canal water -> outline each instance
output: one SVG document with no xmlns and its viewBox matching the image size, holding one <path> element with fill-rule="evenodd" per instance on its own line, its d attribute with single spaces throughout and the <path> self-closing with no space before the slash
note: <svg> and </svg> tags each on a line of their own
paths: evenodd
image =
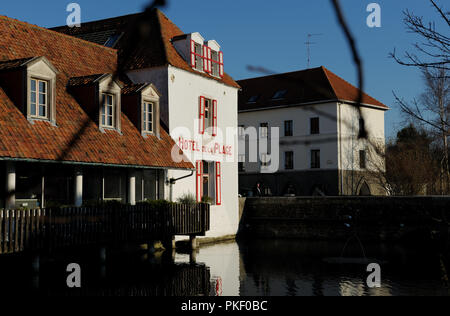
<svg viewBox="0 0 450 316">
<path fill-rule="evenodd" d="M 363 244 L 354 239 L 347 244 L 327 242 L 308 242 L 296 240 L 258 240 L 227 243 L 203 247 L 194 254 L 165 252 L 152 254 L 147 251 L 108 252 L 104 263 L 97 249 L 70 252 L 40 259 L 39 273 L 31 267 L 32 258 L 16 257 L 0 257 L 0 295 L 22 294 L 65 296 L 94 295 L 151 296 L 303 296 L 349 296 L 438 295 L 450 295 L 443 281 L 439 254 L 428 247 L 371 244 Z M 67 288 L 67 266 L 71 263 L 78 263 L 81 269 L 81 289 L 71 289 Z M 368 288 L 366 281 L 369 274 L 366 270 L 369 263 L 379 263 L 381 270 L 381 288 Z"/>
</svg>

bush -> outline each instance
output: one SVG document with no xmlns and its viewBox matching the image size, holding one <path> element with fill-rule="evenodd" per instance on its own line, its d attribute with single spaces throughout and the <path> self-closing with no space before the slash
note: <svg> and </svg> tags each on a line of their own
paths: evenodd
<svg viewBox="0 0 450 316">
<path fill-rule="evenodd" d="M 144 201 L 138 202 L 137 205 L 144 205 L 149 206 L 156 209 L 162 208 L 166 206 L 174 204 L 175 203 L 165 200 L 146 200 Z"/>
<path fill-rule="evenodd" d="M 203 197 L 201 201 L 202 203 L 211 204 L 212 204 L 212 199 L 208 196 L 203 196 Z"/>
<path fill-rule="evenodd" d="M 178 197 L 177 202 L 181 204 L 192 205 L 198 204 L 195 196 L 191 193 L 186 193 L 188 194 L 183 194 L 179 199 Z"/>
</svg>

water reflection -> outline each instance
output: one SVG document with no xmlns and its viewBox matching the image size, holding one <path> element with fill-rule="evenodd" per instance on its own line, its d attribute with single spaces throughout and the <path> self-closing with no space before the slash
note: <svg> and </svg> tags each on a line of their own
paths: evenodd
<svg viewBox="0 0 450 316">
<path fill-rule="evenodd" d="M 345 260 L 341 259 L 343 244 L 324 242 L 309 242 L 290 240 L 262 240 L 222 244 L 201 248 L 194 255 L 166 252 L 153 254 L 146 252 L 108 253 L 106 261 L 102 261 L 97 250 L 86 250 L 55 255 L 42 260 L 38 275 L 31 267 L 31 258 L 0 257 L 0 294 L 24 294 L 26 290 L 35 295 L 65 295 L 178 296 L 343 296 L 380 295 L 384 296 L 397 295 L 449 295 L 448 291 L 443 285 L 440 279 L 439 257 L 431 249 L 414 247 L 410 248 L 393 245 L 364 245 L 366 254 L 370 262 L 379 262 L 382 269 L 382 288 L 369 289 L 365 283 L 368 275 L 366 259 L 362 258 L 360 246 L 356 243 L 348 245 L 343 256 Z M 66 265 L 73 262 L 79 263 L 82 268 L 82 288 L 77 290 L 68 289 L 66 285 Z"/>
</svg>

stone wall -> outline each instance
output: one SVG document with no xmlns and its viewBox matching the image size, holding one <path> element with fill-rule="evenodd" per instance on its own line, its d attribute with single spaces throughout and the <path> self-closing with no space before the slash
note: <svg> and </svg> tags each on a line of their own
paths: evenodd
<svg viewBox="0 0 450 316">
<path fill-rule="evenodd" d="M 272 198 L 247 198 L 241 222 L 239 236 L 246 238 L 294 238 L 318 240 L 344 240 L 356 235 L 361 240 L 386 241 L 430 241 L 433 237 L 446 238 L 448 231 L 448 219 L 450 219 L 450 197 L 312 197 L 302 198 L 274 197 Z"/>
</svg>

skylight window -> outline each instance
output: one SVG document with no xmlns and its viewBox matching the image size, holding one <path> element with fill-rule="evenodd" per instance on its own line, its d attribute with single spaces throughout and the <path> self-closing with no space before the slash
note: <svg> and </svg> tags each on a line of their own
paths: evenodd
<svg viewBox="0 0 450 316">
<path fill-rule="evenodd" d="M 254 103 L 259 99 L 260 95 L 255 95 L 253 96 L 252 96 L 249 98 L 247 103 Z"/>
<path fill-rule="evenodd" d="M 278 99 L 282 99 L 286 96 L 287 92 L 287 90 L 281 90 L 277 91 L 273 96 L 272 99 L 276 100 Z"/>
<path fill-rule="evenodd" d="M 113 48 L 121 36 L 121 34 L 113 34 L 115 35 L 110 36 L 106 42 L 105 42 L 104 46 L 108 47 Z"/>
</svg>

